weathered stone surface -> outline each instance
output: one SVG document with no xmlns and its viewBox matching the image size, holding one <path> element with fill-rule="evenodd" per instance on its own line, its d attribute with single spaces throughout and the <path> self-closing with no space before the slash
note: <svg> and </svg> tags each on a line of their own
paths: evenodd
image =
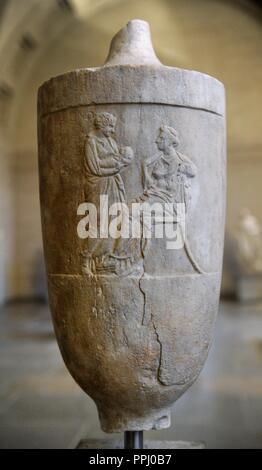
<svg viewBox="0 0 262 470">
<path fill-rule="evenodd" d="M 170 406 L 195 380 L 204 364 L 210 345 L 219 296 L 224 231 L 225 143 L 224 88 L 217 80 L 204 74 L 167 67 L 160 64 L 151 47 L 147 24 L 135 19 L 117 34 L 112 43 L 108 61 L 102 68 L 78 70 L 52 79 L 39 88 L 39 152 L 40 188 L 43 236 L 48 277 L 50 302 L 57 339 L 66 365 L 77 382 L 96 401 L 102 428 L 107 432 L 164 428 L 170 425 Z M 133 201 L 153 203 L 183 203 L 186 211 L 186 238 L 181 249 L 167 249 L 167 238 L 137 239 L 80 239 L 77 230 L 81 216 L 77 213 L 78 206 L 85 201 L 99 206 L 99 197 L 105 193 L 108 197 L 109 205 L 115 202 L 129 204 Z M 101 229 L 101 212 L 98 212 L 98 225 Z"/>
</svg>

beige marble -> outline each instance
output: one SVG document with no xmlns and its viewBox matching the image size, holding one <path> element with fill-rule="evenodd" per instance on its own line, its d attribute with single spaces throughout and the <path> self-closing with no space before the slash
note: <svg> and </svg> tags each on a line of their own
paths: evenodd
<svg viewBox="0 0 262 470">
<path fill-rule="evenodd" d="M 211 342 L 218 303 L 222 264 L 225 200 L 225 117 L 224 86 L 217 80 L 203 73 L 164 66 L 157 60 L 151 44 L 148 25 L 142 20 L 133 20 L 114 37 L 107 62 L 103 67 L 77 70 L 51 79 L 40 88 L 38 101 L 40 190 L 43 236 L 48 277 L 50 302 L 57 339 L 67 367 L 77 382 L 96 402 L 102 427 L 105 432 L 159 429 L 170 426 L 170 407 L 196 379 L 204 364 Z M 140 201 L 183 204 L 186 211 L 186 240 L 180 249 L 167 250 L 167 237 L 144 243 L 143 237 L 137 240 L 80 239 L 76 233 L 79 221 L 78 206 L 85 201 L 97 205 L 100 194 L 107 194 L 110 203 Z"/>
</svg>

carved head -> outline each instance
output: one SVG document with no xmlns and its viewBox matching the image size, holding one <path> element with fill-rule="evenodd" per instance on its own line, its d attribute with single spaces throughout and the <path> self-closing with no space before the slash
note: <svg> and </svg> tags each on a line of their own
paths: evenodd
<svg viewBox="0 0 262 470">
<path fill-rule="evenodd" d="M 176 147 L 180 144 L 177 131 L 173 128 L 168 126 L 161 126 L 159 130 L 159 134 L 156 140 L 156 144 L 159 150 L 164 152 L 171 148 L 172 147 Z"/>
<path fill-rule="evenodd" d="M 107 137 L 114 133 L 115 129 L 116 121 L 116 117 L 113 115 L 109 113 L 105 112 L 100 112 L 102 113 L 96 113 L 94 119 L 94 124 L 95 128 L 99 130 Z"/>
</svg>

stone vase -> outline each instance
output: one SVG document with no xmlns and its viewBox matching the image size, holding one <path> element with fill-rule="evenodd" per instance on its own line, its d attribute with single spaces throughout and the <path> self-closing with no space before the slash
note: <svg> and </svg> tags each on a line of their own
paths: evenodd
<svg viewBox="0 0 262 470">
<path fill-rule="evenodd" d="M 170 409 L 173 404 L 197 378 L 206 360 L 212 337 L 219 299 L 224 231 L 225 199 L 225 106 L 224 87 L 218 80 L 203 73 L 164 66 L 158 60 L 152 47 L 148 23 L 134 19 L 113 38 L 106 63 L 101 67 L 76 70 L 51 79 L 40 87 L 38 99 L 38 126 L 40 193 L 43 237 L 50 305 L 57 340 L 66 366 L 78 384 L 96 402 L 102 429 L 106 432 L 159 429 L 170 426 Z M 150 227 L 140 217 L 137 224 L 142 234 L 136 237 L 107 237 L 107 228 L 115 219 L 117 212 L 109 214 L 106 224 L 102 218 L 101 200 L 110 207 L 114 204 L 170 204 L 174 206 L 174 244 L 170 243 L 171 238 L 165 231 L 161 238 L 152 236 L 158 221 L 156 214 Z M 90 207 L 97 206 L 97 231 L 90 235 Z M 145 226 L 152 234 L 151 238 L 144 235 Z M 119 231 L 124 220 L 120 218 L 116 226 Z M 180 229 L 183 216 L 185 220 L 185 230 Z"/>
</svg>

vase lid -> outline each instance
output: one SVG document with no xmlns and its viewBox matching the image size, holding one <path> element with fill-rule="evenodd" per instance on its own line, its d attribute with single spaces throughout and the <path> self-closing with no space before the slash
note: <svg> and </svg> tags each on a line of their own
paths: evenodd
<svg viewBox="0 0 262 470">
<path fill-rule="evenodd" d="M 40 87 L 38 97 L 39 113 L 43 115 L 65 109 L 96 104 L 128 103 L 172 105 L 212 112 L 221 116 L 225 114 L 225 94 L 223 84 L 215 78 L 201 72 L 163 65 L 156 56 L 152 43 L 149 24 L 144 20 L 135 19 L 128 22 L 112 39 L 107 59 L 101 67 L 90 67 L 74 70 L 52 78 L 46 82 Z"/>
</svg>

